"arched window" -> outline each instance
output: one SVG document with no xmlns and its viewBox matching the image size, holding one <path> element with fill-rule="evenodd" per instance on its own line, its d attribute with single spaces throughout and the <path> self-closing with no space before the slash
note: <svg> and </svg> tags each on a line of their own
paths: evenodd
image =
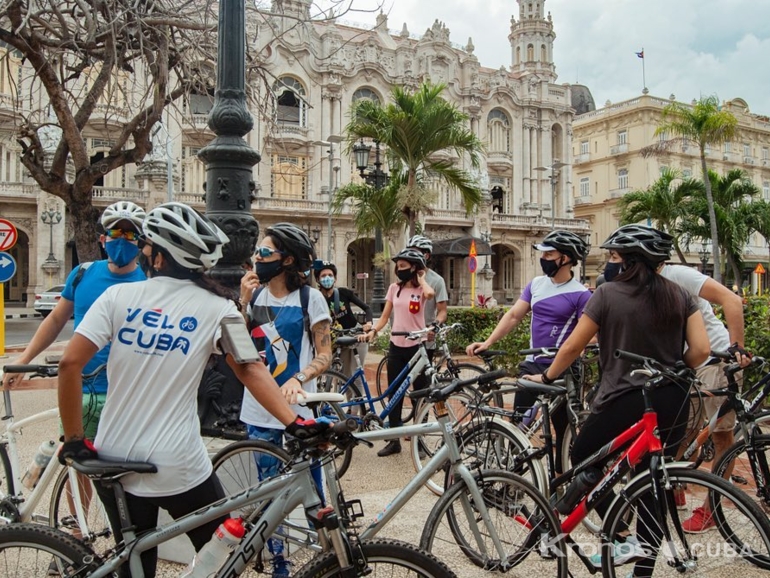
<svg viewBox="0 0 770 578">
<path fill-rule="evenodd" d="M 527 61 L 530 62 L 534 61 L 534 46 L 530 43 L 527 47 Z"/>
<path fill-rule="evenodd" d="M 494 109 L 488 114 L 487 123 L 487 143 L 490 152 L 510 152 L 511 134 L 511 124 L 508 116 L 502 109 Z"/>
<path fill-rule="evenodd" d="M 540 61 L 543 62 L 547 62 L 548 60 L 546 46 L 543 44 L 541 47 Z"/>
<path fill-rule="evenodd" d="M 273 91 L 276 97 L 277 109 L 277 123 L 284 124 L 294 125 L 302 127 L 306 127 L 306 116 L 307 106 L 305 98 L 306 93 L 304 88 L 300 82 L 294 78 L 286 76 L 281 78 L 273 84 Z"/>
<path fill-rule="evenodd" d="M 377 103 L 381 102 L 380 98 L 378 94 L 372 90 L 368 88 L 360 88 L 353 93 L 352 100 L 354 102 L 361 99 L 367 99 Z"/>
<path fill-rule="evenodd" d="M 516 47 L 516 55 L 515 60 L 516 58 L 516 64 L 520 64 L 521 60 L 521 47 Z"/>
</svg>

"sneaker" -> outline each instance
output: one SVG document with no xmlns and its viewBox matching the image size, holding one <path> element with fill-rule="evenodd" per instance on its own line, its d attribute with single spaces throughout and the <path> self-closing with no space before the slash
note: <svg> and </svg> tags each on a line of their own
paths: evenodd
<svg viewBox="0 0 770 578">
<path fill-rule="evenodd" d="M 624 541 L 615 540 L 613 547 L 613 557 L 615 566 L 623 565 L 641 558 L 645 557 L 645 552 L 637 538 L 632 535 L 628 535 Z M 602 554 L 598 553 L 590 557 L 591 563 L 597 568 L 601 568 L 602 560 Z"/>
<path fill-rule="evenodd" d="M 674 499 L 677 510 L 682 510 L 686 509 L 686 496 L 685 489 L 682 485 L 677 485 L 673 490 Z"/>
<path fill-rule="evenodd" d="M 385 447 L 378 451 L 377 455 L 380 457 L 384 457 L 400 453 L 401 451 L 401 444 L 399 440 L 392 440 L 387 443 Z"/>
<path fill-rule="evenodd" d="M 273 571 L 272 572 L 272 578 L 290 578 L 291 574 L 292 564 L 289 560 L 287 560 L 282 556 L 275 556 L 272 560 Z"/>
<path fill-rule="evenodd" d="M 716 525 L 711 513 L 706 511 L 704 507 L 701 506 L 694 509 L 692 515 L 689 519 L 682 521 L 682 529 L 685 533 L 692 534 L 696 534 L 703 533 L 715 527 Z"/>
</svg>

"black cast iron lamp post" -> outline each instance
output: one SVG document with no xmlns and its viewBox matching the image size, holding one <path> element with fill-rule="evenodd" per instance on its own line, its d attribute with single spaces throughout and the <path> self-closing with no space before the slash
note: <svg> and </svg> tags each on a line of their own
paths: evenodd
<svg viewBox="0 0 770 578">
<path fill-rule="evenodd" d="M 53 240 L 52 236 L 53 226 L 61 222 L 62 218 L 62 215 L 59 209 L 55 206 L 48 206 L 47 209 L 42 212 L 41 219 L 43 223 L 49 226 L 49 253 L 46 259 L 46 263 L 52 263 L 57 261 L 53 253 Z"/>
</svg>

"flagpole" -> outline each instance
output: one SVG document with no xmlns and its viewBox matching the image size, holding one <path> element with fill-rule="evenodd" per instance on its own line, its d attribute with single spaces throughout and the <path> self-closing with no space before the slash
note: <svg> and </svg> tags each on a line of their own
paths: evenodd
<svg viewBox="0 0 770 578">
<path fill-rule="evenodd" d="M 642 48 L 642 56 L 643 76 L 643 89 L 646 89 L 646 78 L 645 63 L 644 52 L 644 48 Z"/>
</svg>

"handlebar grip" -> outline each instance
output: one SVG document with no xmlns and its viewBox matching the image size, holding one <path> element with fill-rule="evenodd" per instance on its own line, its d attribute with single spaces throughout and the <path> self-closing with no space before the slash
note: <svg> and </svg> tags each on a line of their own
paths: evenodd
<svg viewBox="0 0 770 578">
<path fill-rule="evenodd" d="M 21 364 L 17 365 L 7 365 L 3 366 L 3 373 L 40 373 L 44 375 L 56 375 L 58 372 L 58 365 L 25 364 Z"/>
<path fill-rule="evenodd" d="M 651 362 L 655 362 L 655 360 L 653 359 L 638 355 L 624 350 L 616 349 L 613 355 L 615 359 L 623 359 L 637 363 L 644 364 Z"/>
<path fill-rule="evenodd" d="M 348 418 L 338 422 L 333 425 L 332 429 L 335 434 L 339 434 L 350 433 L 354 432 L 358 430 L 358 422 L 353 418 Z"/>
<path fill-rule="evenodd" d="M 711 356 L 715 357 L 724 361 L 730 361 L 734 360 L 734 356 L 727 351 L 721 350 L 712 350 L 710 353 Z"/>
<path fill-rule="evenodd" d="M 399 331 L 397 332 L 391 332 L 391 336 L 406 336 L 410 335 L 410 332 L 407 332 Z"/>
<path fill-rule="evenodd" d="M 422 389 L 413 391 L 407 393 L 407 396 L 411 399 L 419 399 L 427 397 L 431 394 L 431 389 L 429 388 Z"/>
</svg>

